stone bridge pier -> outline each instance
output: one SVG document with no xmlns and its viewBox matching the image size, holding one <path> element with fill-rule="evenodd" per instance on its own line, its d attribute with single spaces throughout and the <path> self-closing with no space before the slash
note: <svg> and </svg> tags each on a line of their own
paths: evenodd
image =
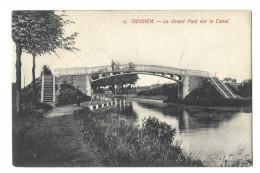
<svg viewBox="0 0 260 173">
<path fill-rule="evenodd" d="M 191 92 L 195 89 L 199 87 L 201 85 L 203 81 L 207 80 L 207 77 L 190 76 L 186 75 L 181 77 L 183 78 L 182 79 L 180 83 L 179 84 L 179 99 L 183 99 Z"/>
<path fill-rule="evenodd" d="M 86 95 L 90 97 L 92 97 L 93 91 L 91 86 L 91 82 L 90 78 L 91 76 L 90 75 L 86 75 Z"/>
</svg>

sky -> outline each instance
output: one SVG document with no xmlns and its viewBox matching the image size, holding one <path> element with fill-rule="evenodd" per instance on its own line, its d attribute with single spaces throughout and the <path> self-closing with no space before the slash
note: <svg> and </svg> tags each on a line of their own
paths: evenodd
<svg viewBox="0 0 260 173">
<path fill-rule="evenodd" d="M 57 55 L 53 54 L 47 54 L 37 57 L 36 62 L 36 77 L 39 77 L 42 66 L 46 64 L 51 68 L 82 67 L 91 67 L 103 65 L 110 65 L 112 60 L 118 63 L 123 64 L 130 62 L 137 64 L 157 65 L 180 68 L 208 71 L 212 73 L 216 73 L 219 78 L 230 77 L 235 78 L 240 82 L 245 79 L 251 78 L 251 12 L 247 11 L 66 11 L 67 18 L 75 22 L 75 24 L 67 25 L 65 29 L 67 36 L 74 32 L 79 32 L 75 46 L 81 50 L 75 53 L 62 50 L 57 50 Z M 25 85 L 29 84 L 32 79 L 32 56 L 24 53 L 22 55 L 22 87 L 25 79 Z M 140 75 L 137 85 L 141 86 L 159 83 L 171 82 L 171 80 L 147 75 Z M 13 72 L 12 81 L 15 82 L 15 44 L 12 43 Z M 141 21 L 141 19 L 149 19 L 154 21 L 154 23 L 135 23 Z M 183 20 L 185 23 L 171 23 L 175 20 Z M 221 20 L 225 21 L 229 23 L 215 23 Z M 200 23 L 200 20 L 208 20 L 204 23 Z M 62 13 L 57 10 L 57 14 Z M 212 20 L 213 23 L 208 22 Z"/>
</svg>

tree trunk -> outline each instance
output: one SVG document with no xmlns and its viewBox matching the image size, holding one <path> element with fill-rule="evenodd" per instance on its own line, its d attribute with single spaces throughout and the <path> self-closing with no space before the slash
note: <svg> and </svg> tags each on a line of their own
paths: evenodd
<svg viewBox="0 0 260 173">
<path fill-rule="evenodd" d="M 17 42 L 16 45 L 16 115 L 18 116 L 20 115 L 21 107 L 21 60 L 22 48 L 20 44 L 20 43 Z"/>
<path fill-rule="evenodd" d="M 35 103 L 37 100 L 36 86 L 35 79 L 35 66 L 36 68 L 35 60 L 36 56 L 34 53 L 32 54 L 33 58 L 32 72 L 33 86 L 34 100 Z"/>
</svg>

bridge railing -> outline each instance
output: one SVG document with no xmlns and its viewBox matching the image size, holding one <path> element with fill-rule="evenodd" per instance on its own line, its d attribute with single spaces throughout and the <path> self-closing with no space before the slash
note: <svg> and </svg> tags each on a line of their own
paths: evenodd
<svg viewBox="0 0 260 173">
<path fill-rule="evenodd" d="M 125 71 L 142 72 L 161 73 L 171 74 L 180 75 L 186 75 L 195 76 L 208 77 L 212 75 L 209 73 L 210 72 L 197 70 L 181 69 L 172 67 L 168 67 L 152 65 L 135 65 L 135 68 L 130 70 L 128 64 L 126 65 L 118 65 L 119 69 L 115 69 L 115 71 Z M 111 66 L 99 66 L 97 67 L 89 67 L 69 68 L 63 68 L 53 69 L 53 71 L 54 75 L 58 76 L 71 75 L 78 75 L 93 74 L 103 72 L 112 72 L 112 70 Z"/>
</svg>

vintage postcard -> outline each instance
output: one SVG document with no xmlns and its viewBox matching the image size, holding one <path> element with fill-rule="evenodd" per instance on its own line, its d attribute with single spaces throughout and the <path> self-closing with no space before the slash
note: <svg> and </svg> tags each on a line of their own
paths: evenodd
<svg viewBox="0 0 260 173">
<path fill-rule="evenodd" d="M 12 80 L 13 165 L 17 167 L 249 167 L 253 166 L 252 125 L 252 86 L 251 63 L 251 11 L 144 11 L 12 11 L 12 67 L 13 71 Z"/>
</svg>

